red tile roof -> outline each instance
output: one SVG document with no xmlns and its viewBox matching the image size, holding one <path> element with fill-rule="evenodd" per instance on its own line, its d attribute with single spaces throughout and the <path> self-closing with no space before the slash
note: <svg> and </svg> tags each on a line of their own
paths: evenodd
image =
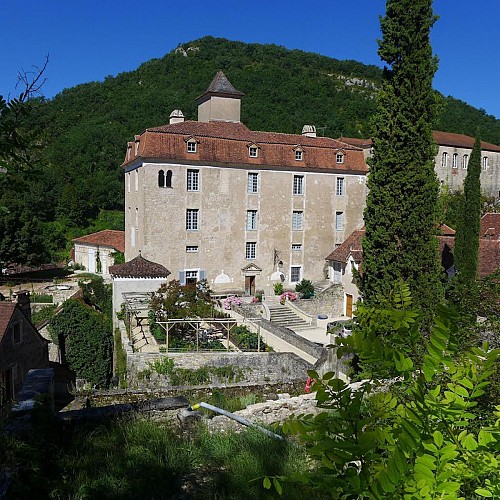
<svg viewBox="0 0 500 500">
<path fill-rule="evenodd" d="M 17 304 L 13 302 L 7 301 L 0 301 L 0 341 L 2 340 L 7 330 L 9 324 L 13 315 Z"/>
<path fill-rule="evenodd" d="M 492 239 L 500 239 L 500 213 L 487 213 L 481 218 L 480 225 L 480 237 L 486 237 Z"/>
<path fill-rule="evenodd" d="M 437 144 L 442 146 L 459 147 L 471 149 L 474 147 L 475 138 L 466 135 L 439 131 L 433 131 L 433 138 Z M 341 137 L 340 140 L 354 146 L 364 147 L 368 147 L 372 145 L 372 140 L 370 139 L 351 138 L 347 137 Z M 496 152 L 500 152 L 500 146 L 483 141 L 481 141 L 482 150 Z"/>
<path fill-rule="evenodd" d="M 342 172 L 367 173 L 368 169 L 361 149 L 331 138 L 321 137 L 308 137 L 304 135 L 252 131 L 241 123 L 215 121 L 209 122 L 186 121 L 148 129 L 141 135 L 137 156 L 132 156 L 129 160 L 125 159 L 124 165 L 132 164 L 139 156 L 144 160 L 175 161 L 184 161 L 191 164 L 204 163 L 232 166 L 287 168 L 337 171 Z M 186 141 L 192 137 L 198 140 L 197 153 L 187 153 Z M 259 147 L 258 158 L 249 158 L 248 147 L 252 143 Z M 295 146 L 301 146 L 304 153 L 302 162 L 295 160 Z M 336 156 L 339 151 L 344 154 L 344 163 L 336 163 Z M 134 151 L 133 146 L 130 151 Z"/>
<path fill-rule="evenodd" d="M 144 258 L 139 254 L 137 257 L 123 264 L 114 265 L 109 267 L 109 273 L 114 277 L 145 278 L 167 278 L 171 273 L 164 266 L 150 261 Z"/>
<path fill-rule="evenodd" d="M 456 231 L 450 227 L 443 223 L 444 224 L 439 225 L 437 229 L 438 229 L 439 234 L 443 236 L 454 236 L 456 233 Z"/>
<path fill-rule="evenodd" d="M 356 230 L 348 236 L 348 238 L 328 256 L 325 260 L 333 261 L 337 261 L 345 263 L 348 257 L 352 252 L 354 259 L 357 263 L 361 261 L 362 257 L 362 244 L 361 246 L 362 239 L 365 234 L 365 230 L 363 227 L 362 229 Z"/>
<path fill-rule="evenodd" d="M 111 247 L 120 252 L 123 253 L 125 252 L 125 232 L 116 230 L 103 230 L 98 232 L 77 238 L 73 239 L 73 243 L 80 243 Z"/>
<path fill-rule="evenodd" d="M 479 266 L 478 273 L 480 277 L 488 276 L 497 270 L 500 266 L 500 240 L 491 240 L 480 237 L 479 246 Z M 331 261 L 346 262 L 349 255 L 352 252 L 353 257 L 358 264 L 362 262 L 362 249 L 361 245 L 362 239 L 365 233 L 365 229 L 355 231 L 337 248 L 325 259 Z M 441 254 L 446 244 L 452 251 L 455 244 L 455 238 L 452 236 L 444 235 L 439 237 L 439 251 Z"/>
</svg>

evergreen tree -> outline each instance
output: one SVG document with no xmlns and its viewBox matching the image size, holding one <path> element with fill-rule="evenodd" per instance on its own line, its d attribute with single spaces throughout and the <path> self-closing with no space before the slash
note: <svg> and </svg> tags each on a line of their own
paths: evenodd
<svg viewBox="0 0 500 500">
<path fill-rule="evenodd" d="M 481 140 L 477 137 L 471 154 L 464 186 L 464 191 L 456 228 L 454 255 L 455 268 L 457 272 L 454 285 L 455 289 L 455 299 L 461 307 L 473 311 L 477 305 L 478 291 L 476 279 L 478 266 L 479 236 L 480 229 L 481 203 L 480 175 L 481 171 Z"/>
<path fill-rule="evenodd" d="M 374 120 L 374 150 L 368 181 L 369 192 L 365 214 L 366 235 L 363 241 L 363 270 L 361 284 L 362 295 L 367 305 L 375 305 L 381 297 L 388 297 L 396 282 L 403 280 L 409 283 L 416 303 L 430 316 L 441 294 L 435 225 L 437 208 L 438 182 L 434 169 L 435 144 L 431 135 L 437 112 L 436 96 L 432 89 L 433 76 L 437 68 L 437 59 L 433 56 L 430 41 L 430 30 L 436 19 L 432 10 L 432 0 L 387 0 L 386 16 L 380 20 L 383 38 L 379 43 L 379 55 L 386 64 L 382 86 L 378 98 L 378 110 Z"/>
</svg>

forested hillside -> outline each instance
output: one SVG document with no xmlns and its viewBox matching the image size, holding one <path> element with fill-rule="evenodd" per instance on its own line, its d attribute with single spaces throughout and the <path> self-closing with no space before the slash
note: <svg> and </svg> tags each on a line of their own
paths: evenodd
<svg viewBox="0 0 500 500">
<path fill-rule="evenodd" d="M 315 124 L 320 134 L 332 137 L 347 136 L 370 137 L 370 120 L 375 108 L 375 96 L 382 72 L 380 68 L 353 61 L 341 61 L 318 55 L 271 45 L 249 44 L 208 37 L 184 44 L 161 58 L 144 63 L 134 71 L 67 89 L 51 100 L 40 100 L 27 125 L 40 127 L 42 148 L 39 154 L 39 173 L 25 182 L 9 205 L 13 220 L 25 220 L 24 237 L 28 238 L 35 228 L 43 250 L 31 255 L 30 262 L 63 256 L 67 240 L 85 231 L 120 227 L 123 223 L 121 215 L 115 211 L 123 211 L 123 186 L 120 165 L 123 160 L 127 141 L 146 128 L 168 123 L 169 112 L 179 107 L 188 119 L 197 119 L 195 98 L 204 92 L 218 69 L 222 69 L 236 88 L 245 93 L 242 104 L 242 121 L 252 129 L 300 133 L 304 124 Z M 500 121 L 458 100 L 448 97 L 442 99 L 443 104 L 437 129 L 474 135 L 479 125 L 483 140 L 500 144 Z M 21 249 L 29 246 L 29 242 L 14 241 L 20 236 L 12 235 L 14 246 Z M 5 260 L 23 260 L 20 250 L 9 254 Z M 4 238 L 4 248 L 13 246 Z"/>
</svg>

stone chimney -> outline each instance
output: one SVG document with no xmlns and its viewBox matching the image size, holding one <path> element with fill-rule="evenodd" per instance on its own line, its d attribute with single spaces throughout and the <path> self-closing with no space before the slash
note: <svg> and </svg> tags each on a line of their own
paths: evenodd
<svg viewBox="0 0 500 500">
<path fill-rule="evenodd" d="M 21 310 L 30 322 L 31 320 L 31 311 L 30 292 L 27 290 L 19 290 L 14 292 L 13 291 L 13 296 L 12 301 L 18 304 Z"/>
<path fill-rule="evenodd" d="M 313 125 L 304 125 L 302 131 L 302 135 L 308 137 L 316 137 L 316 127 Z"/>
<path fill-rule="evenodd" d="M 222 71 L 219 71 L 214 78 L 205 93 L 200 96 L 196 99 L 198 106 L 198 122 L 223 121 L 240 123 L 240 112 L 241 98 L 244 94 L 234 88 Z"/>
<path fill-rule="evenodd" d="M 177 123 L 184 122 L 185 118 L 181 110 L 177 109 L 175 109 L 170 115 L 169 119 L 169 123 L 172 124 Z"/>
</svg>

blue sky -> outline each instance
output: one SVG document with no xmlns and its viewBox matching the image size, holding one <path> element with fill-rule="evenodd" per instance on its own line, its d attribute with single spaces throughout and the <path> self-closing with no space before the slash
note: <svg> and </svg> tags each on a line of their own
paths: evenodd
<svg viewBox="0 0 500 500">
<path fill-rule="evenodd" d="M 0 68 L 0 94 L 14 96 L 17 72 L 43 63 L 46 53 L 50 58 L 43 94 L 51 98 L 65 88 L 133 69 L 149 59 L 161 57 L 179 44 L 208 35 L 246 42 L 271 43 L 322 54 L 340 59 L 352 59 L 381 66 L 377 53 L 376 39 L 380 36 L 378 16 L 384 13 L 385 0 L 301 0 L 219 0 L 215 2 L 198 0 L 188 2 L 168 0 L 0 0 L 2 62 Z M 500 118 L 500 39 L 498 25 L 500 18 L 500 0 L 434 0 L 434 11 L 440 17 L 432 32 L 433 49 L 441 61 L 433 85 L 445 95 L 451 95 Z"/>
</svg>

